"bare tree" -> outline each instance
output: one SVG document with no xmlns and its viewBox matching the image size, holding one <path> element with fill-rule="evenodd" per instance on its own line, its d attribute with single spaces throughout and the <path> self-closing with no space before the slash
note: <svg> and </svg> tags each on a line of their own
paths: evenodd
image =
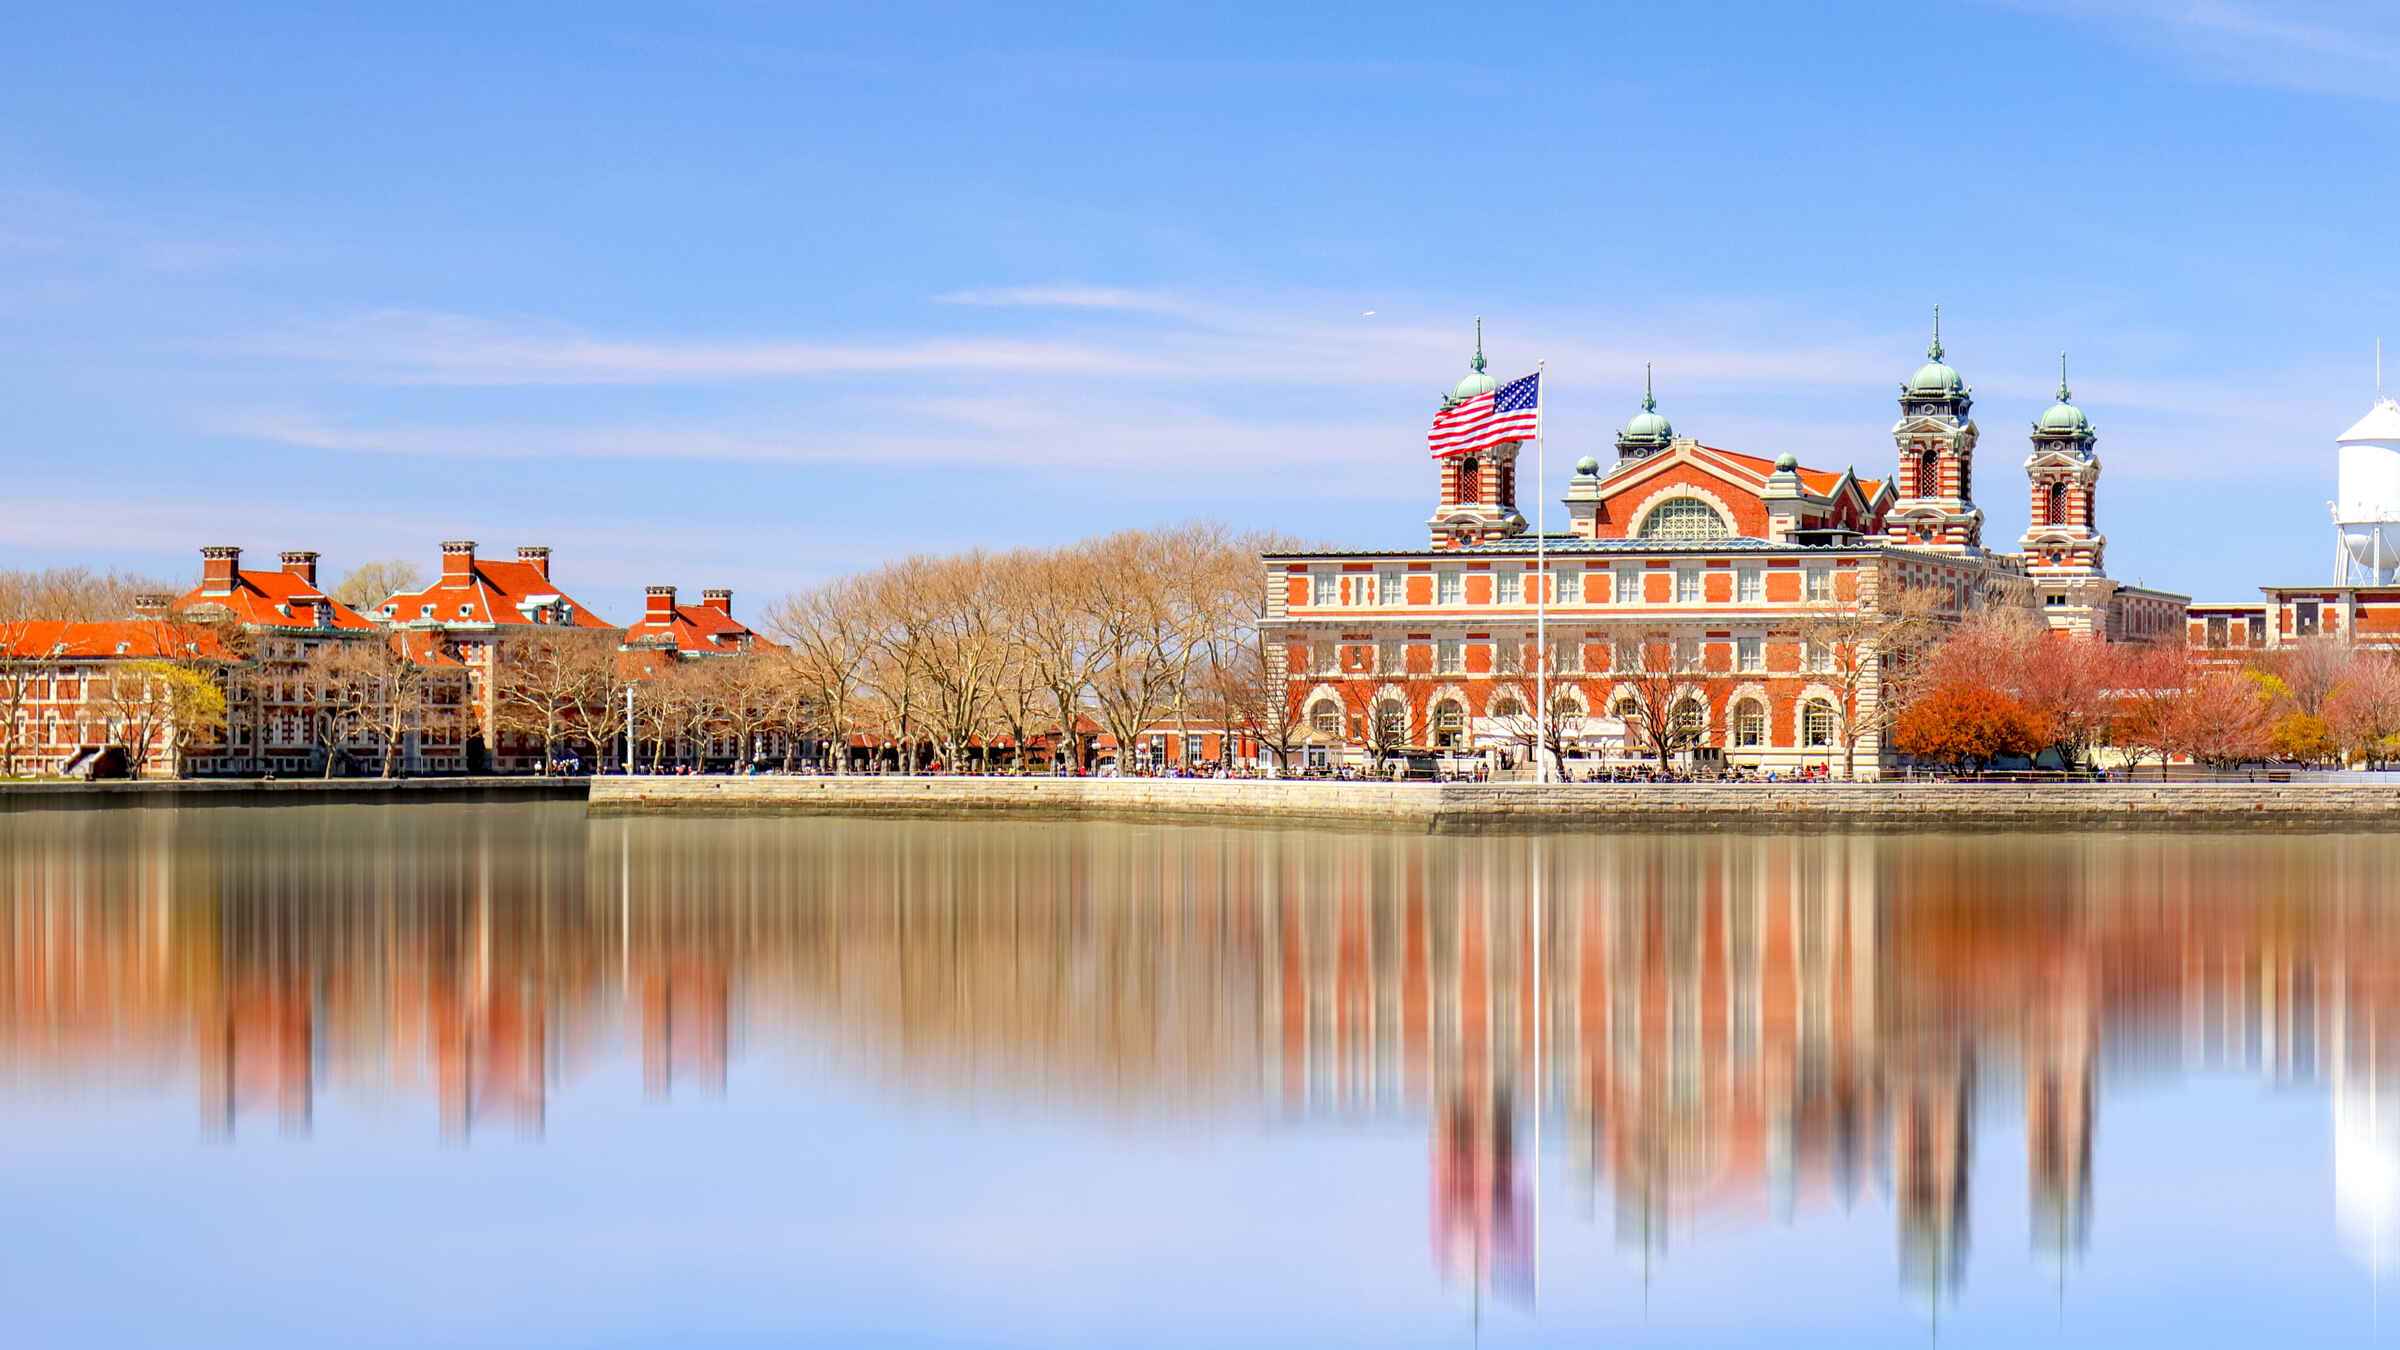
<svg viewBox="0 0 2400 1350">
<path fill-rule="evenodd" d="M 596 718 L 606 722 L 617 691 L 615 634 L 609 631 L 539 625 L 497 647 L 491 694 L 498 727 L 537 738 L 542 748 L 542 774 L 549 775 L 563 741 L 573 738 L 591 745 L 596 755 L 604 753 L 605 737 L 590 724 Z"/>
<path fill-rule="evenodd" d="M 416 565 L 406 560 L 377 560 L 362 563 L 350 570 L 332 593 L 332 598 L 344 605 L 363 612 L 370 610 L 396 594 L 423 589 L 424 575 Z"/>
<path fill-rule="evenodd" d="M 1805 610 L 1796 628 L 1803 642 L 1804 671 L 1834 694 L 1835 734 L 1842 750 L 1843 778 L 1854 778 L 1857 749 L 1868 736 L 1882 737 L 1904 711 L 1922 653 L 1942 635 L 1949 596 L 1945 589 L 1887 584 L 1870 596 L 1862 580 L 1851 596 L 1812 603 Z"/>
<path fill-rule="evenodd" d="M 778 653 L 755 648 L 734 656 L 706 658 L 716 693 L 717 713 L 724 735 L 733 743 L 736 770 L 764 754 L 768 736 L 786 729 L 784 692 L 791 684 L 788 666 Z"/>
<path fill-rule="evenodd" d="M 406 633 L 326 645 L 311 655 L 307 667 L 318 706 L 338 740 L 365 740 L 377 747 L 382 778 L 398 777 L 407 737 L 441 727 L 462 710 L 433 696 L 436 685 L 460 677 L 456 669 L 441 667 L 429 653 L 424 660 L 412 650 Z"/>
<path fill-rule="evenodd" d="M 830 769 L 838 773 L 846 769 L 848 744 L 857 722 L 876 645 L 868 585 L 851 577 L 788 596 L 769 612 L 769 629 L 787 645 L 789 668 L 815 720 L 833 746 Z"/>
<path fill-rule="evenodd" d="M 1628 629 L 1614 636 L 1611 672 L 1615 702 L 1608 712 L 1624 721 L 1662 773 L 1671 768 L 1674 756 L 1697 748 L 1706 742 L 1709 676 L 1694 662 L 1678 658 L 1687 654 L 1668 634 Z"/>
<path fill-rule="evenodd" d="M 1026 556 L 1004 570 L 998 600 L 1008 615 L 1010 639 L 1027 667 L 1027 679 L 1047 694 L 1049 710 L 1056 723 L 1059 749 L 1079 774 L 1088 768 L 1081 722 L 1089 704 L 1099 625 L 1093 606 L 1080 602 L 1098 565 L 1090 546 L 1078 546 L 1052 553 Z"/>
</svg>

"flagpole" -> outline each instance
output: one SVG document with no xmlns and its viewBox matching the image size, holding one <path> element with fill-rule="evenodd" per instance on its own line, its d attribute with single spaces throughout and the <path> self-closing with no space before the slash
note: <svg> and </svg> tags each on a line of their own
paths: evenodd
<svg viewBox="0 0 2400 1350">
<path fill-rule="evenodd" d="M 1551 713 L 1547 700 L 1547 668 L 1550 657 L 1546 633 L 1547 604 L 1552 582 L 1546 563 L 1546 506 L 1547 496 L 1545 417 L 1547 400 L 1546 379 L 1546 361 L 1537 363 L 1536 390 L 1537 495 L 1537 651 L 1537 700 L 1534 714 L 1537 736 L 1534 752 L 1537 766 L 1537 783 L 1546 784 L 1550 781 L 1548 761 L 1545 756 Z"/>
</svg>

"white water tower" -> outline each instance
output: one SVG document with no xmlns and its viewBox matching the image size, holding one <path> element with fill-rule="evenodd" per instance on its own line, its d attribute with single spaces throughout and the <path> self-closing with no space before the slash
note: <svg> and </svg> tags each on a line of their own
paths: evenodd
<svg viewBox="0 0 2400 1350">
<path fill-rule="evenodd" d="M 2382 585 L 2400 578 L 2400 404 L 2379 394 L 2377 401 L 2366 415 L 2338 439 L 2338 497 L 2332 508 L 2339 537 L 2335 581 L 2341 585 Z"/>
</svg>

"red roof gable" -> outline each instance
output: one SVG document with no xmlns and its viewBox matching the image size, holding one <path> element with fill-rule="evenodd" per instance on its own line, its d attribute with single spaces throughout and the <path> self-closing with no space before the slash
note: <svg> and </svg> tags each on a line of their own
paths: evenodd
<svg viewBox="0 0 2400 1350">
<path fill-rule="evenodd" d="M 1839 488 L 1844 473 L 1800 466 L 1795 470 L 1804 488 L 1814 496 L 1827 497 Z M 1707 450 L 1756 473 L 1762 481 L 1773 472 L 1773 460 L 1711 446 L 1702 446 Z M 1861 494 L 1871 501 L 1882 486 L 1881 480 L 1855 478 Z"/>
<path fill-rule="evenodd" d="M 424 620 L 446 623 L 505 625 L 533 625 L 536 621 L 527 611 L 528 602 L 542 596 L 544 605 L 562 600 L 572 608 L 570 626 L 595 629 L 614 627 L 585 606 L 564 594 L 535 564 L 521 561 L 488 560 L 475 558 L 471 572 L 459 577 L 442 576 L 421 590 L 394 594 L 376 609 L 389 622 L 406 623 Z"/>
<path fill-rule="evenodd" d="M 736 652 L 748 645 L 766 645 L 753 630 L 712 605 L 678 605 L 674 608 L 672 621 L 654 620 L 647 615 L 626 630 L 626 644 L 669 639 L 677 652 L 699 654 Z"/>
<path fill-rule="evenodd" d="M 263 627 L 311 629 L 322 627 L 354 631 L 370 629 L 375 625 L 354 610 L 330 597 L 300 577 L 286 571 L 244 570 L 236 572 L 231 592 L 211 595 L 204 587 L 192 589 L 176 599 L 170 607 L 177 611 L 191 611 L 209 607 L 222 607 L 241 623 Z M 331 609 L 329 621 L 320 626 L 313 613 L 316 605 Z"/>
<path fill-rule="evenodd" d="M 97 622 L 66 622 L 46 621 L 10 626 L 4 631 L 9 643 L 4 654 L 17 659 L 92 659 L 121 657 L 125 659 L 181 658 L 195 655 L 211 659 L 227 659 L 229 655 L 214 632 L 187 625 L 170 625 L 153 619 Z"/>
</svg>

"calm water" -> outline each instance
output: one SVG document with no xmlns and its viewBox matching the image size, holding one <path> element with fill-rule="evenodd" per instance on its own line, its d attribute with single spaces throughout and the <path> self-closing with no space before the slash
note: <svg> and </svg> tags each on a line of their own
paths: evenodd
<svg viewBox="0 0 2400 1350">
<path fill-rule="evenodd" d="M 1177 827 L 797 821 L 585 821 L 576 807 L 228 810 L 0 816 L 0 1291 L 9 1345 L 1634 1345 L 2362 1344 L 2379 1336 L 2379 1276 L 2400 1253 L 2400 843 L 2368 835 L 1426 837 Z"/>
</svg>

